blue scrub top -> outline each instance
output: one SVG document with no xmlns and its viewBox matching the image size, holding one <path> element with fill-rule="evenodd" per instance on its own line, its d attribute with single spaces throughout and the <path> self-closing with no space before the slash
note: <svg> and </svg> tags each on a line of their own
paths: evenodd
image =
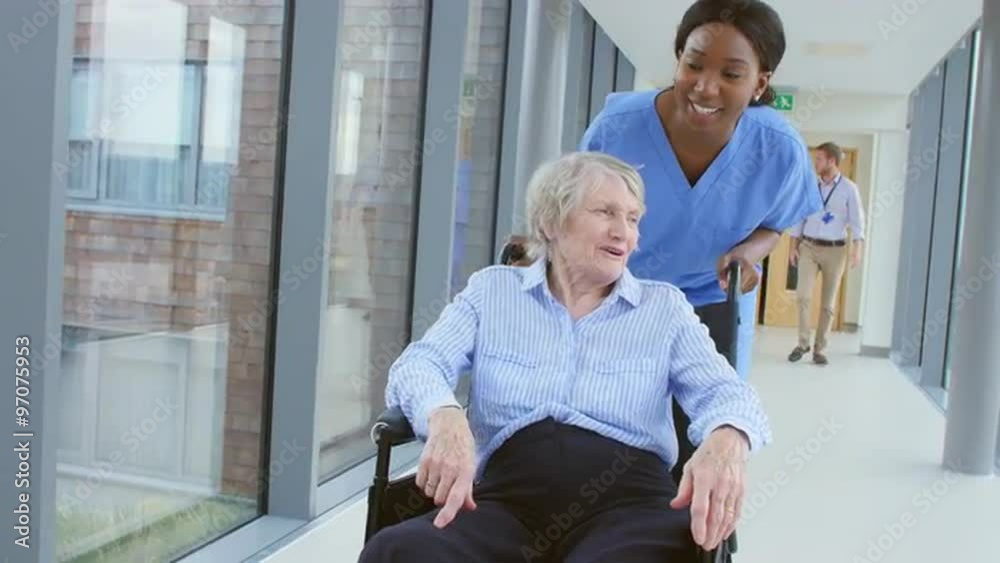
<svg viewBox="0 0 1000 563">
<path fill-rule="evenodd" d="M 640 223 L 638 248 L 628 262 L 634 276 L 665 281 L 681 289 L 694 307 L 725 301 L 726 296 L 717 281 L 716 264 L 720 257 L 761 227 L 781 232 L 796 224 L 822 208 L 817 180 L 806 144 L 787 120 L 772 107 L 748 107 L 739 120 L 731 139 L 693 187 L 688 182 L 655 110 L 656 91 L 613 93 L 608 97 L 605 106 L 587 130 L 580 144 L 580 150 L 608 153 L 636 167 L 644 180 L 647 212 Z M 756 315 L 757 290 L 741 298 L 741 331 L 737 369 L 744 378 L 748 375 Z"/>
</svg>

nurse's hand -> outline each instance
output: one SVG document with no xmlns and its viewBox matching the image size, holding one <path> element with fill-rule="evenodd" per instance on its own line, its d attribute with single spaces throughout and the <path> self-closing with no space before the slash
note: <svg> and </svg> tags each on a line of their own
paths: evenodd
<svg viewBox="0 0 1000 563">
<path fill-rule="evenodd" d="M 756 288 L 760 281 L 760 277 L 753 263 L 737 247 L 732 250 L 721 257 L 717 264 L 717 276 L 721 287 L 723 291 L 728 291 L 728 265 L 735 261 L 739 263 L 741 268 L 741 275 L 740 288 L 742 293 L 747 293 Z"/>
</svg>

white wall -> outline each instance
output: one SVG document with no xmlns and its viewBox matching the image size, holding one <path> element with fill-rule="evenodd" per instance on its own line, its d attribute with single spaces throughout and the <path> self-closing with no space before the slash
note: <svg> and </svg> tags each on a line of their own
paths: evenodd
<svg viewBox="0 0 1000 563">
<path fill-rule="evenodd" d="M 647 78 L 636 68 L 636 74 L 634 80 L 634 89 L 637 91 L 642 91 L 651 90 L 657 88 L 657 85 L 651 80 Z"/>
<path fill-rule="evenodd" d="M 869 233 L 870 241 L 865 259 L 868 265 L 861 311 L 861 346 L 889 349 L 891 342 L 892 329 L 903 214 L 903 195 L 906 177 L 908 132 L 881 132 L 877 137 L 875 152 L 878 164 L 875 173 L 874 189 L 869 200 Z"/>
<path fill-rule="evenodd" d="M 854 133 L 905 129 L 907 110 L 907 98 L 903 96 L 850 94 L 823 88 L 794 91 L 795 107 L 787 116 L 801 131 L 817 131 Z"/>
</svg>

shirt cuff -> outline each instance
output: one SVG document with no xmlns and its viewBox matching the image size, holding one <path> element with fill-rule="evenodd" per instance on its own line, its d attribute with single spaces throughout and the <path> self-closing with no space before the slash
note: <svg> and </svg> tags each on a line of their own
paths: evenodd
<svg viewBox="0 0 1000 563">
<path fill-rule="evenodd" d="M 743 432 L 749 440 L 749 452 L 754 453 L 766 445 L 770 443 L 772 439 L 769 428 L 765 425 L 763 429 L 747 420 L 729 417 L 710 420 L 706 426 L 699 444 L 701 444 L 716 430 L 723 426 L 731 426 Z"/>
<path fill-rule="evenodd" d="M 433 411 L 441 407 L 450 406 L 461 408 L 453 393 L 443 394 L 421 402 L 416 408 L 414 412 L 413 418 L 410 422 L 416 437 L 423 441 L 427 440 L 429 429 L 429 417 Z"/>
</svg>

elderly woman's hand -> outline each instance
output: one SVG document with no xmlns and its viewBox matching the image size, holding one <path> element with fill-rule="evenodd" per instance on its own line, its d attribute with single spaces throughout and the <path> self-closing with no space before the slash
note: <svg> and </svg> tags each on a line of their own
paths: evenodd
<svg viewBox="0 0 1000 563">
<path fill-rule="evenodd" d="M 428 439 L 421 456 L 415 482 L 428 498 L 433 498 L 436 506 L 443 506 L 433 524 L 440 529 L 447 526 L 455 517 L 462 507 L 473 511 L 476 507 L 472 494 L 475 472 L 475 447 L 469 423 L 463 411 L 459 408 L 447 407 L 434 410 L 429 418 Z"/>
<path fill-rule="evenodd" d="M 724 426 L 712 432 L 684 467 L 677 497 L 670 503 L 675 510 L 691 504 L 691 528 L 694 541 L 706 550 L 714 549 L 735 530 L 741 512 L 745 489 L 745 469 L 749 451 L 749 442 L 742 432 L 730 426 Z"/>
</svg>

